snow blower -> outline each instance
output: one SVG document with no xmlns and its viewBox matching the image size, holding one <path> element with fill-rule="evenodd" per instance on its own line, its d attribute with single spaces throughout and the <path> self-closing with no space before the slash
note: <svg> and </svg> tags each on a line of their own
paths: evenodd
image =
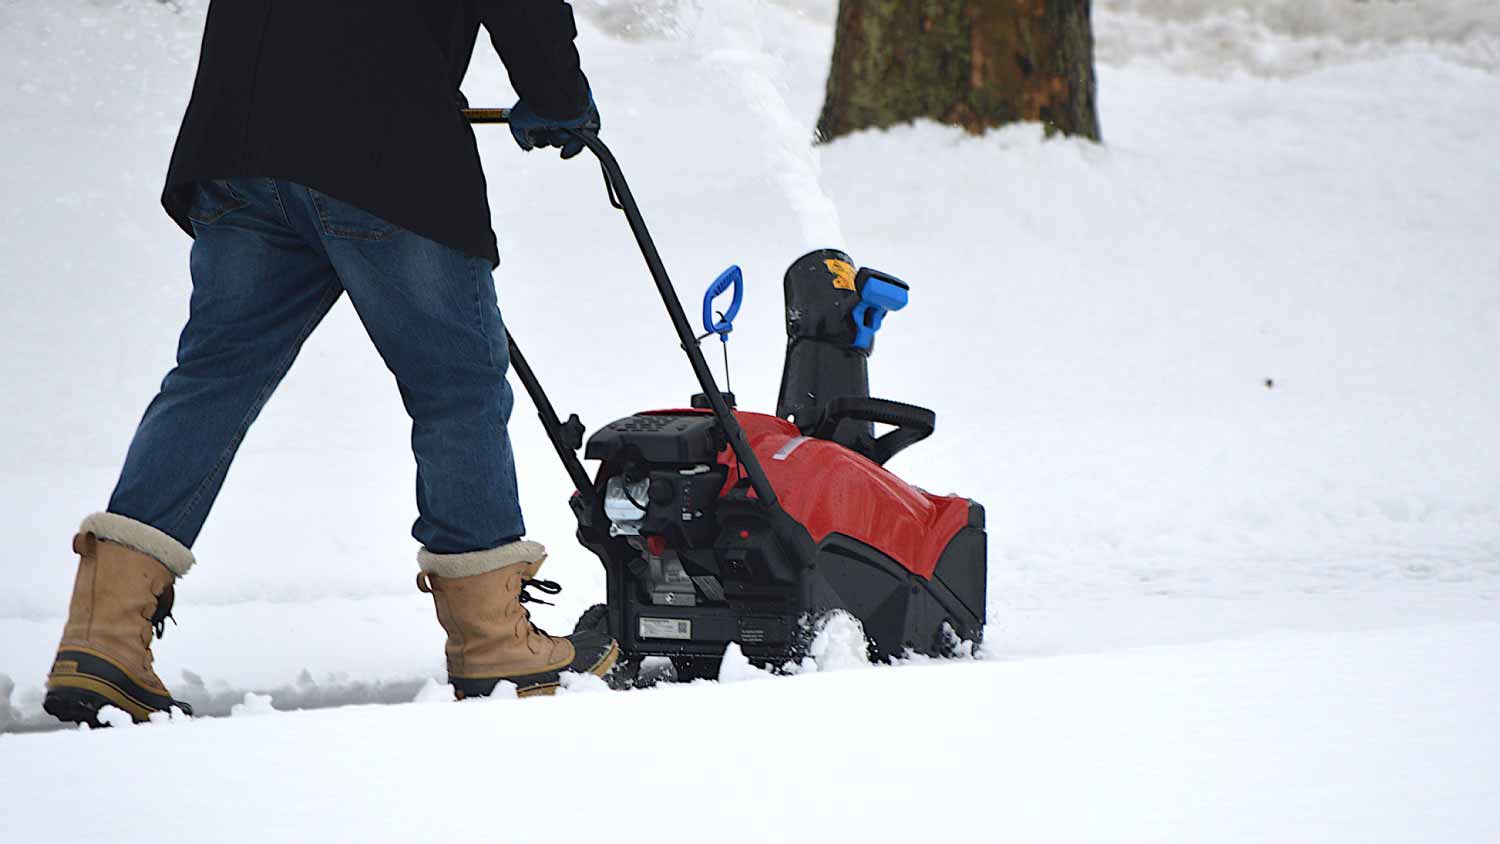
<svg viewBox="0 0 1500 844">
<path fill-rule="evenodd" d="M 933 411 L 869 396 L 868 363 L 885 316 L 907 305 L 909 286 L 891 275 L 857 265 L 843 252 L 823 249 L 796 260 L 784 277 L 788 342 L 776 415 L 737 410 L 732 394 L 720 391 L 699 344 L 715 334 L 726 341 L 743 297 L 743 275 L 733 266 L 711 284 L 703 299 L 703 334 L 695 335 L 616 159 L 596 134 L 580 131 L 577 135 L 600 161 L 611 205 L 624 212 L 702 392 L 685 408 L 645 411 L 617 420 L 588 437 L 576 414 L 562 422 L 512 338 L 512 364 L 576 490 L 569 502 L 578 522 L 577 539 L 600 559 L 606 571 L 607 601 L 583 613 L 577 628 L 605 631 L 620 644 L 622 683 L 632 683 L 646 658 L 666 657 L 677 679 L 715 676 L 727 647 L 735 642 L 752 662 L 775 667 L 803 655 L 821 619 L 842 609 L 861 621 L 873 658 L 888 659 L 910 653 L 943 656 L 982 639 L 986 602 L 986 539 L 983 506 L 966 498 L 933 495 L 905 483 L 883 466 L 892 456 L 934 433 Z M 509 116 L 505 109 L 466 110 L 471 123 L 503 123 Z M 714 301 L 726 293 L 732 297 L 727 311 L 715 312 Z M 601 464 L 591 477 L 576 452 Z M 876 436 L 877 423 L 891 429 Z"/>
</svg>

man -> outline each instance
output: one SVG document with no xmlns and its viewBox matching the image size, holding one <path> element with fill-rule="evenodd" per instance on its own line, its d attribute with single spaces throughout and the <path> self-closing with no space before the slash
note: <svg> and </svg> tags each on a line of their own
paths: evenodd
<svg viewBox="0 0 1500 844">
<path fill-rule="evenodd" d="M 169 170 L 162 204 L 193 238 L 191 312 L 172 368 L 135 434 L 107 511 L 86 517 L 73 544 L 80 561 L 67 621 L 43 706 L 65 721 L 96 723 L 99 708 L 113 704 L 137 720 L 179 706 L 152 670 L 151 638 L 172 611 L 175 581 L 195 564 L 191 549 L 243 437 L 313 329 L 345 292 L 398 384 L 412 427 L 417 473 L 418 588 L 431 594 L 445 631 L 448 674 L 458 697 L 488 695 L 501 680 L 514 683 L 522 694 L 550 693 L 563 671 L 607 673 L 618 654 L 614 641 L 594 633 L 552 638 L 532 625 L 525 607 L 528 585 L 555 592 L 556 584 L 534 579 L 545 555 L 541 545 L 526 541 L 506 424 L 511 410 L 507 340 L 490 271 L 499 263 L 477 148 L 458 91 L 483 24 L 520 95 L 511 128 L 521 148 L 562 147 L 565 159 L 582 150 L 573 130 L 597 131 L 600 121 L 576 51 L 573 12 L 564 0 L 215 0 L 209 7 L 197 77 Z"/>
</svg>

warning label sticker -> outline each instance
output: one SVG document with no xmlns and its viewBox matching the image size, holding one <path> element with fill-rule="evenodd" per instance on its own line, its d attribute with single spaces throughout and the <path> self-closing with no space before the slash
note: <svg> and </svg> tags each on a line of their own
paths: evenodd
<svg viewBox="0 0 1500 844">
<path fill-rule="evenodd" d="M 825 260 L 825 264 L 834 277 L 833 284 L 835 288 L 851 291 L 856 291 L 856 269 L 849 263 L 835 259 Z"/>
<path fill-rule="evenodd" d="M 688 640 L 692 638 L 692 628 L 691 621 L 684 619 L 652 618 L 643 617 L 639 619 L 639 637 L 644 638 Z"/>
</svg>

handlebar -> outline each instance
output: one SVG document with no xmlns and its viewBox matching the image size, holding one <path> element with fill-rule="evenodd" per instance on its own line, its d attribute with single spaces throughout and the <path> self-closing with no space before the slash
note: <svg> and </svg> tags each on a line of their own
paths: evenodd
<svg viewBox="0 0 1500 844">
<path fill-rule="evenodd" d="M 764 506 L 774 511 L 780 511 L 778 498 L 742 428 L 715 381 L 637 204 L 614 155 L 594 131 L 569 129 L 600 161 L 611 204 L 624 212 L 683 349 L 731 449 L 748 476 L 754 491 Z M 509 122 L 511 110 L 500 108 L 470 108 L 461 110 L 468 122 L 476 124 L 503 124 Z M 576 477 L 569 455 L 575 463 L 577 455 L 570 452 L 562 458 Z"/>
<path fill-rule="evenodd" d="M 461 110 L 464 116 L 471 124 L 484 124 L 509 123 L 511 110 L 507 108 L 470 108 Z"/>
</svg>

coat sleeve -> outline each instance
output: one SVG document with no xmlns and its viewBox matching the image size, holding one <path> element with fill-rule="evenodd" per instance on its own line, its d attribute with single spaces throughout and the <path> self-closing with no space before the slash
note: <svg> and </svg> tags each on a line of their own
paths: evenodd
<svg viewBox="0 0 1500 844">
<path fill-rule="evenodd" d="M 493 45 L 506 67 L 515 90 L 537 113 L 545 117 L 565 119 L 580 115 L 587 107 L 590 86 L 580 67 L 580 58 L 574 43 L 577 33 L 572 7 L 563 0 L 480 0 L 478 4 L 479 18 L 489 33 Z"/>
</svg>

